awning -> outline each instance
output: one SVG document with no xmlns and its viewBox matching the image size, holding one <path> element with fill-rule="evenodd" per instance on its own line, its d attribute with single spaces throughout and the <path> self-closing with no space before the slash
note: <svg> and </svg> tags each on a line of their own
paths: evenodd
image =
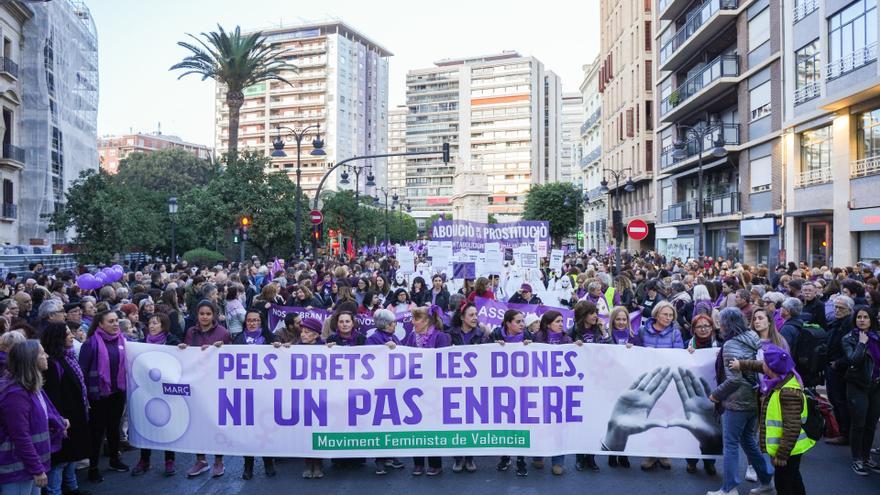
<svg viewBox="0 0 880 495">
<path fill-rule="evenodd" d="M 796 217 L 828 216 L 832 216 L 834 211 L 833 209 L 817 209 L 813 210 L 808 210 L 788 212 L 784 213 L 786 217 L 791 217 L 798 218 Z"/>
</svg>

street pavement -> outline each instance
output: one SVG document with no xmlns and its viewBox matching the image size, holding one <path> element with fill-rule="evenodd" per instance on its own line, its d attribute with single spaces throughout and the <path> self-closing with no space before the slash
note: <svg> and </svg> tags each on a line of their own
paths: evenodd
<svg viewBox="0 0 880 495">
<path fill-rule="evenodd" d="M 254 478 L 248 482 L 241 479 L 243 460 L 239 457 L 226 457 L 226 475 L 212 480 L 208 472 L 195 479 L 186 479 L 185 472 L 192 464 L 194 455 L 178 454 L 177 475 L 167 479 L 161 472 L 164 462 L 162 452 L 153 452 L 153 469 L 144 475 L 135 478 L 128 473 L 104 472 L 105 481 L 97 485 L 85 481 L 86 470 L 79 471 L 81 487 L 95 494 L 173 494 L 178 495 L 273 494 L 358 494 L 411 495 L 416 491 L 420 495 L 456 493 L 462 495 L 478 493 L 482 495 L 497 494 L 522 495 L 556 493 L 610 493 L 700 495 L 720 487 L 720 474 L 711 478 L 701 469 L 698 474 L 686 474 L 684 460 L 673 460 L 673 469 L 668 471 L 641 472 L 637 458 L 631 458 L 633 466 L 629 469 L 607 467 L 607 457 L 597 456 L 600 472 L 579 472 L 574 469 L 574 455 L 566 456 L 566 473 L 562 476 L 553 476 L 548 467 L 536 471 L 529 462 L 529 475 L 525 478 L 516 477 L 513 467 L 506 472 L 495 471 L 496 457 L 477 457 L 476 462 L 478 469 L 475 473 L 455 473 L 451 472 L 452 458 L 444 458 L 444 473 L 432 478 L 411 476 L 412 459 L 402 458 L 407 468 L 399 470 L 389 469 L 389 474 L 381 476 L 374 475 L 372 458 L 357 468 L 331 467 L 325 460 L 325 478 L 318 480 L 302 480 L 303 461 L 299 459 L 280 459 L 276 465 L 278 475 L 268 479 L 263 472 L 262 460 L 257 458 Z M 871 473 L 868 477 L 857 476 L 850 469 L 849 448 L 820 443 L 805 455 L 801 469 L 808 493 L 828 495 L 880 495 L 880 474 Z M 139 454 L 135 450 L 124 454 L 123 460 L 133 467 Z M 740 494 L 746 494 L 758 484 L 744 482 L 740 487 Z M 745 470 L 745 463 L 741 454 L 741 476 Z M 107 461 L 106 457 L 100 461 L 105 469 Z"/>
</svg>

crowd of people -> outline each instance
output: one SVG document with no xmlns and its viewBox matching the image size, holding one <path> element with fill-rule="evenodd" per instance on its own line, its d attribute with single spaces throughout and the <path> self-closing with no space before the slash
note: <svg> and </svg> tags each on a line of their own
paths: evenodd
<svg viewBox="0 0 880 495">
<path fill-rule="evenodd" d="M 880 263 L 843 268 L 811 267 L 791 263 L 771 267 L 746 265 L 725 260 L 668 261 L 650 253 L 625 257 L 622 269 L 616 273 L 611 260 L 594 252 L 569 254 L 561 271 L 541 270 L 542 284 L 564 290 L 559 304 L 574 311 L 574 325 L 565 329 L 561 312 L 549 309 L 540 316 L 510 308 L 497 328 L 480 321 L 475 298 L 504 299 L 511 303 L 542 304 L 533 283 L 523 283 L 515 293 L 507 294 L 499 275 L 466 280 L 459 289 L 442 274 L 407 278 L 393 256 L 262 262 L 258 259 L 209 267 L 157 262 L 133 265 L 122 280 L 88 292 L 75 285 L 77 273 L 34 266 L 27 274 L 10 274 L 0 284 L 0 480 L 0 493 L 87 494 L 77 483 L 76 469 L 87 465 L 87 479 L 94 484 L 103 481 L 102 453 L 109 458 L 108 470 L 139 476 L 154 470 L 151 452 L 143 449 L 133 468 L 122 462 L 121 453 L 127 448 L 125 348 L 127 342 L 202 348 L 227 345 L 412 346 L 426 348 L 482 344 L 593 344 L 639 346 L 661 349 L 717 349 L 716 382 L 704 391 L 715 405 L 715 420 L 722 426 L 722 486 L 711 495 L 736 493 L 741 480 L 738 455 L 741 446 L 750 463 L 744 479 L 761 483 L 749 493 L 805 494 L 799 463 L 816 440 L 804 430 L 810 418 L 807 403 L 829 401 L 824 430 L 827 443 L 850 447 L 854 475 L 880 473 L 872 448 L 880 412 Z M 188 477 L 225 475 L 223 455 L 199 455 L 185 473 Z M 273 329 L 268 318 L 272 305 L 328 310 L 332 315 L 324 321 L 291 313 Z M 412 475 L 436 476 L 444 470 L 442 457 L 413 458 Z M 525 456 L 499 458 L 496 469 L 526 476 L 530 468 Z M 324 459 L 305 459 L 304 479 L 324 478 Z M 595 454 L 577 454 L 574 465 L 577 470 L 599 471 Z M 375 459 L 376 475 L 406 466 L 397 458 Z M 476 471 L 473 456 L 454 457 L 452 472 Z M 669 458 L 641 459 L 641 470 L 671 469 Z M 355 327 L 357 314 L 372 314 L 376 330 L 364 334 Z M 177 471 L 175 452 L 166 451 L 160 473 L 172 477 Z M 398 314 L 411 311 L 413 329 L 400 339 Z M 610 468 L 630 469 L 629 457 L 613 454 L 606 459 Z M 565 455 L 550 458 L 553 475 L 565 474 Z M 255 458 L 246 457 L 242 478 L 254 477 Z M 265 476 L 276 476 L 274 458 L 262 458 Z M 716 463 L 710 459 L 702 461 L 705 473 L 716 475 Z M 698 459 L 687 460 L 687 473 L 698 472 Z M 633 313 L 641 313 L 641 326 L 631 328 Z M 533 458 L 531 468 L 543 469 L 545 459 Z"/>
</svg>

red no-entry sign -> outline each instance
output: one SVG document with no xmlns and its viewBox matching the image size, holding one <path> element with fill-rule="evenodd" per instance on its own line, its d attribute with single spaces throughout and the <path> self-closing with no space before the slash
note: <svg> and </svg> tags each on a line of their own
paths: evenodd
<svg viewBox="0 0 880 495">
<path fill-rule="evenodd" d="M 317 210 L 311 210 L 309 213 L 310 222 L 314 225 L 318 225 L 322 223 L 323 219 L 323 215 L 321 211 Z"/>
<path fill-rule="evenodd" d="M 648 236 L 648 227 L 647 223 L 643 220 L 639 219 L 634 219 L 628 223 L 627 228 L 627 233 L 630 238 L 637 241 L 640 241 L 644 239 Z"/>
</svg>

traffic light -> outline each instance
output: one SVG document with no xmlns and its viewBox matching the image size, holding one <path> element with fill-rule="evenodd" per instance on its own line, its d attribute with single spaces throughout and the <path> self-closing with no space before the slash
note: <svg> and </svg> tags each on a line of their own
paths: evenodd
<svg viewBox="0 0 880 495">
<path fill-rule="evenodd" d="M 314 240 L 316 243 L 320 243 L 322 240 L 322 230 L 320 226 L 321 225 L 317 225 L 313 226 L 312 236 Z"/>
<path fill-rule="evenodd" d="M 582 230 L 578 230 L 577 233 L 577 239 L 579 240 L 583 240 L 584 238 L 584 233 Z"/>
<path fill-rule="evenodd" d="M 251 218 L 248 216 L 242 216 L 240 219 L 240 225 L 243 229 L 247 229 L 251 223 Z"/>
<path fill-rule="evenodd" d="M 232 237 L 233 243 L 238 244 L 240 241 L 240 233 L 239 229 L 235 228 L 233 232 L 233 239 Z"/>
<path fill-rule="evenodd" d="M 448 164 L 450 161 L 450 146 L 448 142 L 444 142 L 442 146 L 443 162 Z"/>
</svg>

